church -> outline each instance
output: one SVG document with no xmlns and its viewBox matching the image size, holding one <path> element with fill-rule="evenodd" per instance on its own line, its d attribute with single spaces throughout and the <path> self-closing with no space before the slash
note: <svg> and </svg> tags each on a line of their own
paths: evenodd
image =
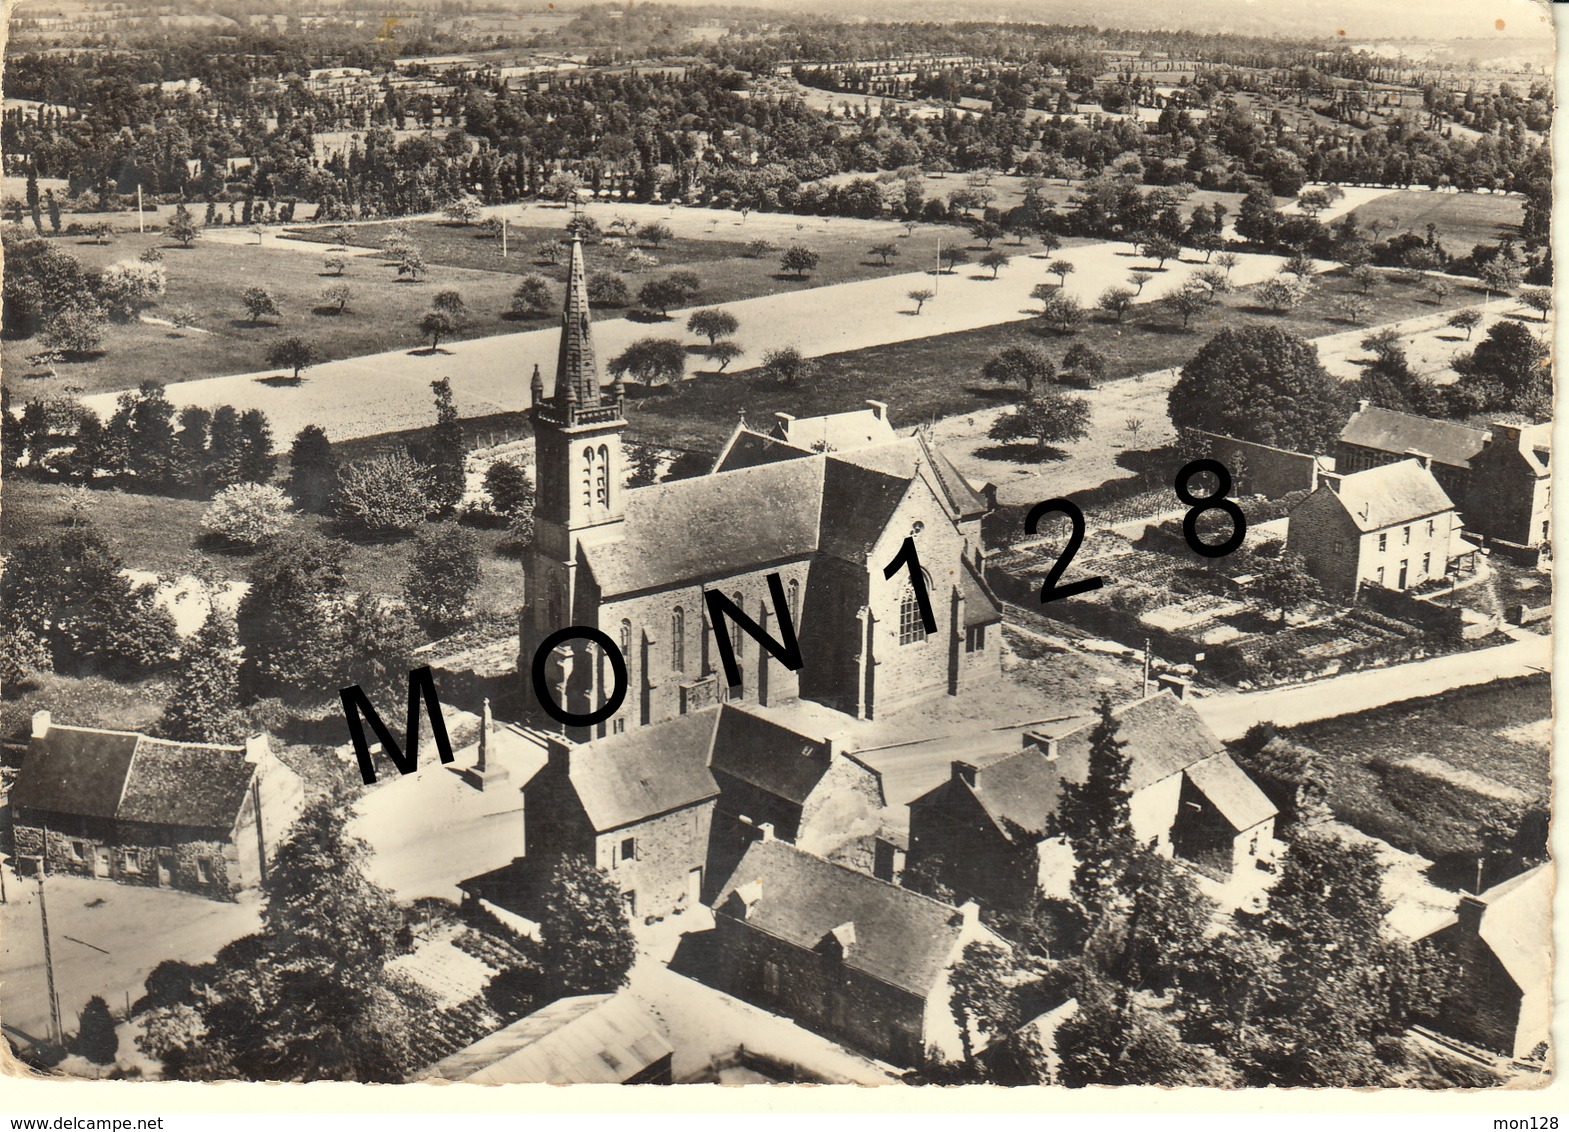
<svg viewBox="0 0 1569 1132">
<path fill-rule="evenodd" d="M 536 367 L 530 402 L 536 446 L 535 538 L 525 557 L 525 604 L 519 614 L 519 672 L 527 702 L 545 719 L 531 673 L 541 641 L 569 626 L 596 628 L 618 646 L 626 668 L 625 697 L 613 715 L 592 726 L 566 725 L 567 736 L 583 741 L 665 721 L 722 701 L 775 705 L 805 697 L 857 718 L 873 718 L 930 696 L 961 694 L 1000 676 L 1000 607 L 985 581 L 981 525 L 988 501 L 921 433 L 898 437 L 883 406 L 801 422 L 784 415 L 769 433 L 738 426 L 708 474 L 628 490 L 623 449 L 625 390 L 620 380 L 603 389 L 593 345 L 583 249 L 573 241 L 554 388 L 547 398 Z M 616 681 L 612 659 L 592 641 L 577 637 L 555 647 L 544 661 L 545 687 L 559 709 L 574 715 L 590 715 L 610 701 Z M 741 681 L 732 686 L 725 677 L 704 594 L 712 589 L 723 595 L 775 640 L 784 641 L 779 619 L 789 617 L 804 663 L 794 671 L 725 617 Z M 909 564 L 888 570 L 909 538 L 916 548 L 932 619 L 923 617 Z M 777 573 L 785 601 L 777 608 L 767 578 Z"/>
</svg>

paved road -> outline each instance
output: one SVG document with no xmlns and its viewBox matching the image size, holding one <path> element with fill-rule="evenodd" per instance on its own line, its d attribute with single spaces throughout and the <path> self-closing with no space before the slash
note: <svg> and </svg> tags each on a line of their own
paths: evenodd
<svg viewBox="0 0 1569 1132">
<path fill-rule="evenodd" d="M 1255 723 L 1267 721 L 1286 726 L 1341 716 L 1448 690 L 1550 669 L 1552 654 L 1551 638 L 1519 630 L 1511 643 L 1475 652 L 1465 652 L 1378 669 L 1365 670 L 1307 684 L 1256 692 L 1221 695 L 1193 701 L 1201 716 L 1222 739 L 1238 739 Z"/>
</svg>

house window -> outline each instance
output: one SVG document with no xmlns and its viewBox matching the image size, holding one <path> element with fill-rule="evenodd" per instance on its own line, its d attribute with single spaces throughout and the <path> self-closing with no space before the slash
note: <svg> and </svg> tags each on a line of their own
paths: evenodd
<svg viewBox="0 0 1569 1132">
<path fill-rule="evenodd" d="M 922 642 L 927 638 L 918 600 L 912 586 L 907 586 L 901 601 L 899 617 L 899 641 L 900 645 Z"/>
<path fill-rule="evenodd" d="M 621 841 L 619 849 L 619 859 L 623 861 L 634 860 L 636 856 L 636 838 L 628 837 Z"/>
<path fill-rule="evenodd" d="M 1422 564 L 1422 571 L 1424 576 L 1430 575 L 1431 571 L 1432 556 L 1430 552 L 1423 555 Z"/>
<path fill-rule="evenodd" d="M 684 672 L 685 665 L 684 646 L 684 610 L 679 605 L 673 609 L 671 621 L 671 668 L 677 672 Z"/>
<path fill-rule="evenodd" d="M 1382 552 L 1387 550 L 1387 543 L 1388 537 L 1387 532 L 1378 534 L 1378 551 Z"/>
<path fill-rule="evenodd" d="M 76 861 L 81 861 L 85 860 L 86 854 L 86 846 L 84 842 L 80 841 L 72 841 L 70 844 L 72 859 Z"/>
<path fill-rule="evenodd" d="M 1339 555 L 1343 553 L 1344 549 L 1344 541 L 1338 539 L 1333 541 L 1332 550 L 1334 554 Z"/>
<path fill-rule="evenodd" d="M 791 578 L 787 588 L 788 606 L 793 625 L 797 623 L 799 614 L 799 607 L 800 585 L 798 580 Z"/>
<path fill-rule="evenodd" d="M 984 624 L 971 627 L 966 630 L 966 651 L 971 653 L 984 650 L 985 644 L 986 627 Z"/>
<path fill-rule="evenodd" d="M 139 853 L 135 850 L 125 850 L 123 860 L 123 871 L 129 875 L 140 875 L 141 871 Z"/>
<path fill-rule="evenodd" d="M 635 918 L 637 914 L 637 896 L 635 890 L 629 890 L 623 894 L 623 899 L 626 912 L 629 918 Z"/>
<path fill-rule="evenodd" d="M 632 640 L 632 628 L 629 620 L 623 619 L 620 624 L 619 643 L 623 657 L 631 656 Z"/>
<path fill-rule="evenodd" d="M 623 734 L 625 731 L 625 720 L 621 718 L 617 718 L 611 721 L 611 730 L 612 734 Z"/>
<path fill-rule="evenodd" d="M 1429 519 L 1426 524 L 1426 532 L 1429 537 L 1433 536 L 1435 533 L 1435 520 Z"/>
<path fill-rule="evenodd" d="M 1409 545 L 1411 541 L 1411 526 L 1408 525 L 1403 528 L 1403 545 Z"/>
<path fill-rule="evenodd" d="M 206 857 L 196 857 L 195 862 L 196 872 L 199 883 L 206 884 L 211 883 L 213 878 L 211 860 Z"/>
<path fill-rule="evenodd" d="M 1386 572 L 1384 567 L 1379 567 L 1377 570 L 1376 578 L 1378 585 L 1383 586 L 1385 582 L 1385 576 Z"/>
</svg>

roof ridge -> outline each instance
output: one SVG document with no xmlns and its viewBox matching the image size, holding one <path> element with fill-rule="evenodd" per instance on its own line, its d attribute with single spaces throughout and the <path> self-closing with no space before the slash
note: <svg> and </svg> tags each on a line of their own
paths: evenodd
<svg viewBox="0 0 1569 1132">
<path fill-rule="evenodd" d="M 775 838 L 770 840 L 755 842 L 753 846 L 770 845 L 789 851 L 787 855 L 793 855 L 844 873 L 875 886 L 881 886 L 887 889 L 955 913 L 961 911 L 960 907 L 945 902 L 853 868 L 807 852 L 787 842 Z"/>
</svg>

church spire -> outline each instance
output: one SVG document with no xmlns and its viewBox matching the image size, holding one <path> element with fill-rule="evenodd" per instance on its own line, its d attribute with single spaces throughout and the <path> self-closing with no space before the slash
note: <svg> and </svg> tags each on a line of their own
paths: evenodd
<svg viewBox="0 0 1569 1132">
<path fill-rule="evenodd" d="M 574 235 L 572 246 L 566 293 L 562 316 L 562 327 L 554 392 L 559 407 L 572 414 L 597 407 L 601 404 L 599 373 L 593 347 L 590 325 L 591 315 L 586 288 L 586 274 L 581 239 Z"/>
</svg>

